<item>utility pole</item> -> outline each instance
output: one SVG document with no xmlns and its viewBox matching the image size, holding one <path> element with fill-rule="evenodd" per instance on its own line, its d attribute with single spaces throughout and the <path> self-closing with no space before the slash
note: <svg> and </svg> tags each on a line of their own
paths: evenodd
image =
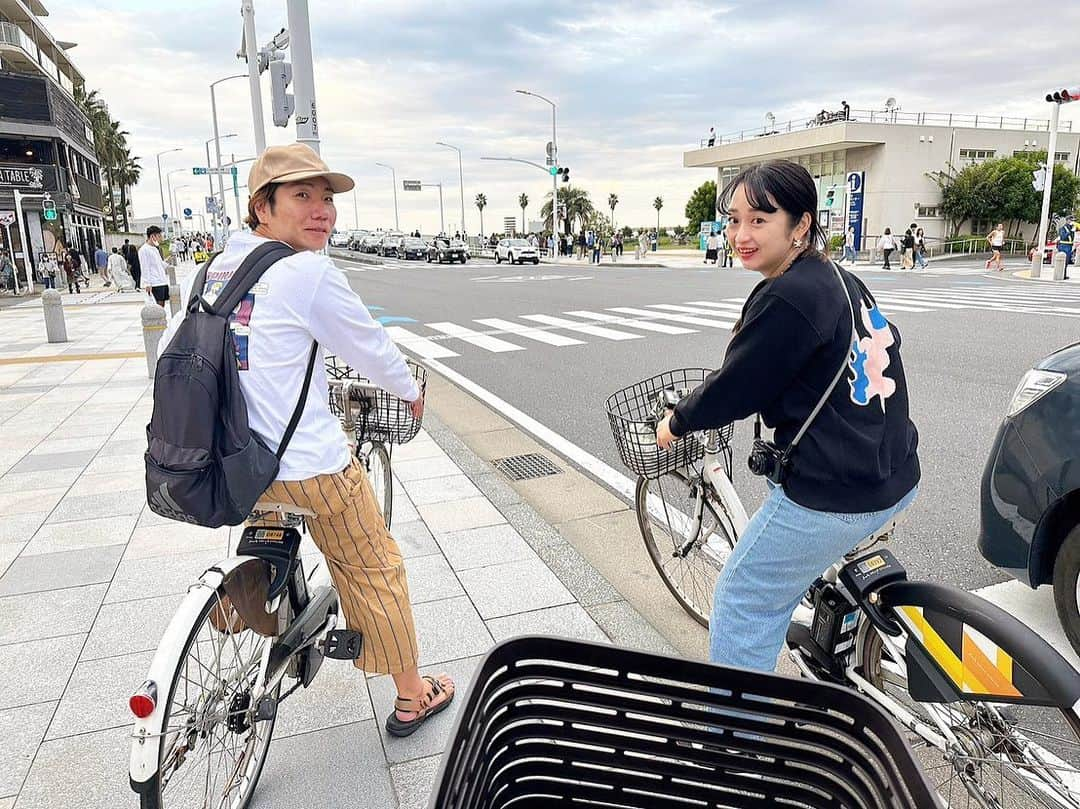
<svg viewBox="0 0 1080 809">
<path fill-rule="evenodd" d="M 558 157 L 556 129 L 556 104 L 551 100 L 539 94 L 526 90 L 519 90 L 515 93 L 536 97 L 549 104 L 552 108 L 552 151 L 551 155 L 552 165 L 555 169 L 559 166 Z M 558 173 L 552 173 L 553 190 L 552 211 L 553 236 L 556 244 L 558 243 L 559 205 L 557 196 L 558 186 Z M 552 260 L 557 261 L 557 256 L 553 255 Z"/>
<path fill-rule="evenodd" d="M 459 165 L 459 185 L 461 204 L 461 233 L 463 240 L 465 236 L 465 207 L 464 202 L 463 177 L 461 151 L 458 147 L 440 141 L 435 144 L 441 146 L 454 150 L 457 153 Z"/>
<path fill-rule="evenodd" d="M 442 235 L 446 235 L 443 201 L 443 186 L 441 182 L 436 183 L 422 183 L 421 187 L 437 187 L 439 192 L 440 214 L 440 231 Z"/>
<path fill-rule="evenodd" d="M 320 150 L 320 143 L 314 81 L 308 4 L 308 0 L 287 0 L 287 6 L 295 104 L 295 116 L 297 141 L 306 144 L 318 154 Z"/>
<path fill-rule="evenodd" d="M 1060 106 L 1080 97 L 1080 88 L 1056 91 L 1046 94 L 1046 101 L 1053 104 L 1051 114 L 1043 195 L 1036 246 L 1036 252 L 1031 264 L 1030 277 L 1040 277 L 1049 222 L 1054 161 L 1059 123 Z"/>
<path fill-rule="evenodd" d="M 397 186 L 396 179 L 396 170 L 391 166 L 381 162 L 376 162 L 375 165 L 389 169 L 392 174 L 392 183 L 394 204 L 395 222 L 395 230 L 400 231 L 400 227 L 398 209 Z"/>
<path fill-rule="evenodd" d="M 243 38 L 247 64 L 255 146 L 257 154 L 262 154 L 266 147 L 260 78 L 260 60 L 256 38 L 253 0 L 242 0 L 241 11 L 243 19 Z"/>
</svg>

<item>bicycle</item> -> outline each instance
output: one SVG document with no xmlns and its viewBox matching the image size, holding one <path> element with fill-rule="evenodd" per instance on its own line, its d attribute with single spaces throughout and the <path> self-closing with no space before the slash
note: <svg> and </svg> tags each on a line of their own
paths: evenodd
<svg viewBox="0 0 1080 809">
<path fill-rule="evenodd" d="M 892 538 L 899 516 L 832 565 L 812 584 L 789 626 L 785 651 L 805 678 L 851 687 L 877 703 L 905 728 L 919 760 L 948 806 L 1080 808 L 1080 674 L 1044 640 L 1005 611 L 957 587 L 909 580 L 903 566 L 882 544 Z M 622 461 L 638 475 L 635 505 L 642 536 L 661 579 L 686 611 L 705 627 L 717 577 L 746 524 L 746 513 L 732 483 L 732 426 L 681 437 L 666 453 L 655 446 L 655 428 L 668 409 L 705 377 L 705 369 L 686 369 L 661 374 L 613 394 L 606 407 Z"/>
<path fill-rule="evenodd" d="M 280 704 L 299 689 L 310 687 L 325 658 L 351 661 L 360 656 L 364 637 L 357 631 L 337 628 L 340 602 L 325 564 L 317 564 L 308 576 L 300 555 L 301 527 L 316 514 L 288 503 L 258 502 L 233 556 L 207 569 L 188 591 L 160 641 L 144 681 L 128 701 L 134 720 L 129 768 L 129 785 L 139 796 L 141 809 L 180 809 L 186 807 L 246 807 L 261 776 Z M 400 402 L 387 394 L 345 378 L 337 387 L 347 415 L 355 409 L 363 411 L 362 425 L 376 427 L 365 435 L 410 440 L 421 428 L 404 403 L 394 404 L 392 415 L 379 413 L 383 403 Z M 380 440 L 359 443 L 356 452 L 383 475 L 385 497 L 392 498 L 390 456 Z M 388 498 L 384 516 L 389 526 L 392 502 Z M 423 386 L 423 369 L 414 369 Z"/>
</svg>

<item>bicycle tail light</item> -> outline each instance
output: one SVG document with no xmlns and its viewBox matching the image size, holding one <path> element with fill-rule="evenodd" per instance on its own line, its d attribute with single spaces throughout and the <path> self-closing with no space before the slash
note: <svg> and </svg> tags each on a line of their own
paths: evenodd
<svg viewBox="0 0 1080 809">
<path fill-rule="evenodd" d="M 147 679 L 129 699 L 129 707 L 132 713 L 136 718 L 143 719 L 151 715 L 156 706 L 157 696 L 157 686 L 155 682 Z"/>
<path fill-rule="evenodd" d="M 1010 401 L 1007 412 L 1007 417 L 1013 417 L 1064 382 L 1066 378 L 1065 373 L 1036 369 L 1032 369 L 1027 372 L 1021 380 Z"/>
</svg>

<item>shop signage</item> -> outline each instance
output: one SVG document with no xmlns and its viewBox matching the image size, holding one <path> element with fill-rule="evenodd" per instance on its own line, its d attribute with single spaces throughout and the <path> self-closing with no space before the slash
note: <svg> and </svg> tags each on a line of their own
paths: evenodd
<svg viewBox="0 0 1080 809">
<path fill-rule="evenodd" d="M 0 164 L 0 187 L 9 187 L 39 190 L 44 188 L 45 176 L 44 168 L 34 166 L 27 166 L 4 164 Z"/>
<path fill-rule="evenodd" d="M 847 177 L 848 195 L 847 218 L 847 227 L 854 228 L 854 242 L 856 250 L 861 249 L 862 245 L 863 208 L 864 196 L 865 172 L 848 172 Z"/>
<path fill-rule="evenodd" d="M 7 227 L 15 223 L 16 219 L 15 211 L 3 210 L 0 213 L 0 227 Z"/>
</svg>

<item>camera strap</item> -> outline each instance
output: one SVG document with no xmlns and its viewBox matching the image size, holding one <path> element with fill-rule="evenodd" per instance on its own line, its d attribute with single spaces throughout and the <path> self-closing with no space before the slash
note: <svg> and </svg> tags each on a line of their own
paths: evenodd
<svg viewBox="0 0 1080 809">
<path fill-rule="evenodd" d="M 856 334 L 856 329 L 854 308 L 849 289 L 837 265 L 832 261 L 831 266 L 844 291 L 849 308 L 851 331 L 842 362 L 829 386 L 807 418 L 794 438 L 782 454 L 782 462 L 788 462 L 794 450 L 836 388 L 847 367 L 851 350 L 851 344 Z M 755 420 L 754 438 L 760 438 L 761 419 L 759 413 Z"/>
</svg>

